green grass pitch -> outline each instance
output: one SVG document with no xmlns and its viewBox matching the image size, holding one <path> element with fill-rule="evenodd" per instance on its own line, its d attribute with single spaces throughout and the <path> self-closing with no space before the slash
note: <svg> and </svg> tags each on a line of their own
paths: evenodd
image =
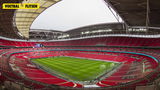
<svg viewBox="0 0 160 90">
<path fill-rule="evenodd" d="M 113 68 L 114 67 L 118 65 L 118 63 L 113 62 L 109 62 L 97 60 L 86 59 L 70 57 L 54 57 L 50 58 L 44 58 L 36 59 L 32 59 L 32 62 L 44 68 L 45 69 L 46 69 L 53 73 L 53 72 L 58 75 L 62 77 L 70 80 L 79 81 L 88 81 L 93 80 L 102 75 Z"/>
</svg>

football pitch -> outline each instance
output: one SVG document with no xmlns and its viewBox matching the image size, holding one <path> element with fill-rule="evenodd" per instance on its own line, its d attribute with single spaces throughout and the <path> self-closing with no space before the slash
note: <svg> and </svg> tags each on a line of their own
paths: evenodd
<svg viewBox="0 0 160 90">
<path fill-rule="evenodd" d="M 66 57 L 62 56 L 64 57 L 56 57 L 46 58 L 32 59 L 32 62 L 43 68 L 45 70 L 49 72 L 49 73 L 53 73 L 59 76 L 69 80 L 80 81 L 90 81 L 95 79 L 101 76 L 119 65 L 119 63 L 113 62 L 109 62 L 98 60 L 87 59 L 71 57 Z"/>
</svg>

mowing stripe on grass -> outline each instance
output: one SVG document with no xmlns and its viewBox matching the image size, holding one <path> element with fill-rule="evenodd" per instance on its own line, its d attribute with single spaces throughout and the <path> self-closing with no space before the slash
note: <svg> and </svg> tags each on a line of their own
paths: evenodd
<svg viewBox="0 0 160 90">
<path fill-rule="evenodd" d="M 111 69 L 115 66 L 119 64 L 118 63 L 112 62 L 100 61 L 88 59 L 75 58 L 71 57 L 52 57 L 54 58 L 49 58 L 33 59 L 32 61 L 37 64 L 43 67 L 46 67 L 54 71 L 56 71 L 56 73 L 54 74 L 60 75 L 62 77 L 73 80 L 78 81 L 89 81 L 94 79 L 106 72 L 106 71 Z"/>
</svg>

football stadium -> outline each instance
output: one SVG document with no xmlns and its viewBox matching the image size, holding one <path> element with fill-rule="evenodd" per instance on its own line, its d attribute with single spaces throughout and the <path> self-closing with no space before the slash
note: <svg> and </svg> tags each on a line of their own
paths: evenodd
<svg viewBox="0 0 160 90">
<path fill-rule="evenodd" d="M 91 24 L 89 25 L 81 26 L 65 31 L 38 29 L 32 29 L 31 26 L 38 17 L 49 8 L 63 1 L 57 0 L 0 0 L 0 90 L 160 90 L 160 68 L 159 64 L 160 56 L 160 0 L 101 0 L 109 9 L 118 22 Z M 26 3 L 39 3 L 33 6 L 28 5 L 27 9 L 21 6 L 28 4 Z M 28 9 L 34 7 L 39 9 Z M 21 9 L 16 9 L 21 7 Z"/>
</svg>

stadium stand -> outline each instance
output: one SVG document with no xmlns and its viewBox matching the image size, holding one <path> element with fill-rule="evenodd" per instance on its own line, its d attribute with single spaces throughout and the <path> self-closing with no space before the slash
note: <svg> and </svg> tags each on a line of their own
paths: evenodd
<svg viewBox="0 0 160 90">
<path fill-rule="evenodd" d="M 6 46 L 6 47 L 10 46 L 17 47 L 33 47 L 36 45 L 34 44 L 40 43 L 44 45 L 45 46 L 96 46 L 100 44 L 107 46 L 138 46 L 136 47 L 141 46 L 152 46 L 150 47 L 158 46 L 156 47 L 160 46 L 159 43 L 160 42 L 158 38 L 149 39 L 147 38 L 135 38 L 129 37 L 131 38 L 123 37 L 103 37 L 99 38 L 100 37 L 96 38 L 93 38 L 81 40 L 76 40 L 56 42 L 30 42 L 11 41 L 0 39 L 0 41 L 3 43 L 0 43 L 1 46 Z"/>
<path fill-rule="evenodd" d="M 135 54 L 125 53 L 115 52 L 91 51 L 86 51 L 81 47 L 80 46 L 80 50 L 79 47 L 74 47 L 73 51 L 68 51 L 65 48 L 62 52 L 63 48 L 46 48 L 42 47 L 44 48 L 37 48 L 31 49 L 33 48 L 21 49 L 13 49 L 8 52 L 0 56 L 3 58 L 3 62 L 1 58 L 1 63 L 3 70 L 2 71 L 6 73 L 10 78 L 19 79 L 21 80 L 21 77 L 25 78 L 33 80 L 38 82 L 57 85 L 64 86 L 77 87 L 79 88 L 84 86 L 73 82 L 68 82 L 67 80 L 58 78 L 57 76 L 54 76 L 49 73 L 43 71 L 38 68 L 37 67 L 37 66 L 30 62 L 30 58 L 37 58 L 59 56 L 63 55 L 64 56 L 68 56 L 86 58 L 90 58 L 98 60 L 105 60 L 110 61 L 123 62 L 123 65 L 112 74 L 106 78 L 105 78 L 101 81 L 97 82 L 97 85 L 101 87 L 106 87 L 120 85 L 129 82 L 133 82 L 139 79 L 141 79 L 151 73 L 157 68 L 158 64 L 153 58 L 147 56 Z M 3 64 L 8 62 L 7 59 L 7 55 L 10 53 L 14 53 L 10 56 L 9 64 L 9 68 L 7 64 Z M 144 85 L 149 82 L 145 80 L 138 81 L 142 85 Z M 114 48 L 114 50 L 112 51 L 118 51 L 119 48 Z M 34 88 L 42 88 L 36 85 L 35 84 Z M 8 72 L 10 67 L 10 70 L 11 68 L 13 72 Z M 125 51 L 126 50 L 121 48 L 120 47 L 121 51 Z M 79 50 L 80 51 L 74 51 L 75 48 Z M 88 50 L 91 48 L 87 46 Z M 149 79 L 154 79 L 152 76 L 152 78 Z M 155 75 L 154 77 L 156 77 L 156 73 Z M 19 75 L 21 76 L 20 78 Z"/>
<path fill-rule="evenodd" d="M 31 30 L 29 26 L 32 24 L 36 17 L 49 7 L 55 4 L 61 0 L 0 0 L 0 5 L 3 6 L 3 3 L 40 3 L 40 10 L 14 10 L 16 9 L 6 10 L 0 8 L 0 90 L 160 90 L 160 67 L 159 63 L 160 57 L 160 41 L 159 37 L 160 17 L 159 18 L 160 12 L 160 1 L 158 0 L 103 0 L 110 10 L 115 10 L 117 14 L 113 16 L 119 15 L 123 20 L 123 22 L 111 23 L 98 24 L 94 25 L 86 26 L 78 28 L 64 32 L 53 30 L 52 31 L 48 30 L 47 32 L 42 30 Z M 33 62 L 32 59 L 54 57 L 62 57 L 70 57 L 86 59 L 90 59 L 99 61 L 112 62 L 118 63 L 118 65 L 110 70 L 105 72 L 104 74 L 92 80 L 88 81 L 77 81 L 63 77 L 52 71 L 47 68 L 45 68 L 40 65 Z M 62 67 L 63 65 L 59 66 Z"/>
</svg>

